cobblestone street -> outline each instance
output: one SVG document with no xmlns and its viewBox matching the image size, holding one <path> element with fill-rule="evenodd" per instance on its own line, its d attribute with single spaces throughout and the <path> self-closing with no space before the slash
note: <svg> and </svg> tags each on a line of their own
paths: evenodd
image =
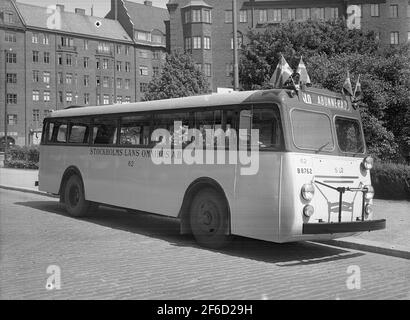
<svg viewBox="0 0 410 320">
<path fill-rule="evenodd" d="M 0 299 L 208 299 L 406 299 L 410 299 L 410 261 L 403 259 L 310 243 L 300 243 L 280 245 L 236 237 L 231 246 L 221 251 L 211 251 L 198 247 L 190 236 L 179 236 L 179 225 L 175 220 L 144 214 L 132 215 L 120 210 L 102 207 L 97 214 L 84 220 L 71 219 L 59 206 L 58 201 L 43 196 L 0 190 L 0 291 Z M 46 291 L 47 269 L 51 264 L 61 267 L 61 290 Z M 349 266 L 359 266 L 361 273 L 361 290 L 349 290 L 346 284 Z"/>
</svg>

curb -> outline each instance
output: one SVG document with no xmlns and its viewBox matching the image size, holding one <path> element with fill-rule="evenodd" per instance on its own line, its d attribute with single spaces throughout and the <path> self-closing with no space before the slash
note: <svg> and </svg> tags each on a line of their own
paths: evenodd
<svg viewBox="0 0 410 320">
<path fill-rule="evenodd" d="M 410 248 L 402 246 L 388 244 L 386 243 L 356 238 L 346 238 L 344 239 L 340 239 L 325 241 L 320 241 L 317 243 L 345 248 L 363 251 L 395 257 L 406 259 L 410 260 Z"/>
<path fill-rule="evenodd" d="M 45 192 L 39 191 L 34 189 L 18 187 L 10 186 L 0 185 L 0 189 L 8 190 L 12 191 L 16 191 L 26 193 L 34 194 L 43 196 L 51 198 L 59 198 L 59 196 L 50 194 Z"/>
</svg>

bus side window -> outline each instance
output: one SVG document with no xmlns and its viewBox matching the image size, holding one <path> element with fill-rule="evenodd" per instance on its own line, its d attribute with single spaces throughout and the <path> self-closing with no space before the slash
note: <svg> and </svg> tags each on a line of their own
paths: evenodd
<svg viewBox="0 0 410 320">
<path fill-rule="evenodd" d="M 46 127 L 46 129 L 44 137 L 44 143 L 50 143 L 52 142 L 54 129 L 55 124 L 52 122 L 47 122 Z"/>
<path fill-rule="evenodd" d="M 65 123 L 57 123 L 54 129 L 55 130 L 57 131 L 56 136 L 56 141 L 54 142 L 61 143 L 66 143 L 67 141 L 67 124 Z"/>
<path fill-rule="evenodd" d="M 251 145 L 250 144 L 251 140 L 252 120 L 252 111 L 248 109 L 247 109 L 240 111 L 239 137 L 239 147 L 246 148 Z"/>
<path fill-rule="evenodd" d="M 84 122 L 71 122 L 70 125 L 70 132 L 69 143 L 78 144 L 86 144 L 88 143 L 89 131 L 89 124 L 88 124 Z"/>
<path fill-rule="evenodd" d="M 167 142 L 172 146 L 175 142 L 180 141 L 185 147 L 186 137 L 188 132 L 189 120 L 189 113 L 187 112 L 185 113 L 162 113 L 154 115 L 154 120 L 153 131 L 159 129 L 163 129 L 167 130 L 170 134 L 170 141 Z M 175 128 L 176 122 L 180 122 L 182 126 Z M 152 141 L 155 142 L 161 142 L 159 141 Z"/>
<path fill-rule="evenodd" d="M 281 135 L 279 115 L 275 107 L 270 106 L 263 108 L 257 108 L 253 109 L 253 119 L 252 130 L 259 130 L 259 148 L 262 149 L 270 148 L 279 149 L 281 148 L 281 143 L 282 139 Z"/>
<path fill-rule="evenodd" d="M 94 120 L 93 131 L 93 144 L 98 145 L 113 145 L 117 143 L 117 122 L 116 120 L 106 119 L 108 120 L 102 119 L 96 119 Z"/>
<path fill-rule="evenodd" d="M 137 116 L 125 117 L 121 118 L 120 133 L 120 145 L 131 145 L 133 146 L 142 145 L 146 146 L 150 144 L 150 135 L 151 115 L 143 115 Z"/>
<path fill-rule="evenodd" d="M 218 140 L 215 134 L 219 132 L 223 129 L 222 114 L 222 110 L 218 110 L 214 111 L 203 111 L 195 112 L 194 117 L 194 125 L 196 129 L 200 131 L 203 139 L 204 144 L 204 148 L 213 148 L 217 146 Z M 213 129 L 213 142 L 207 141 L 207 131 L 209 132 Z"/>
</svg>

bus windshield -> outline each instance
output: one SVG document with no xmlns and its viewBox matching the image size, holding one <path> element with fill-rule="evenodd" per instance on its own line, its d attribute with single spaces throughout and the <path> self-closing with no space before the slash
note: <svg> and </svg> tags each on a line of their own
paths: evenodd
<svg viewBox="0 0 410 320">
<path fill-rule="evenodd" d="M 364 143 L 361 128 L 360 130 L 360 125 L 358 121 L 354 119 L 337 117 L 335 122 L 336 126 L 336 130 L 339 148 L 340 148 L 342 152 L 349 153 L 364 153 Z"/>
<path fill-rule="evenodd" d="M 328 151 L 334 149 L 334 141 L 331 128 L 331 123 L 330 119 L 326 114 L 301 110 L 294 110 L 292 113 L 292 124 L 294 143 L 300 149 L 313 150 L 319 152 L 323 150 Z"/>
</svg>

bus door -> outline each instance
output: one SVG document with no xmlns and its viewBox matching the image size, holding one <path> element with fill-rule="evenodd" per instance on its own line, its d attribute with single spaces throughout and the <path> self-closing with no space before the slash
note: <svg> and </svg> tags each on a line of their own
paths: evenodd
<svg viewBox="0 0 410 320">
<path fill-rule="evenodd" d="M 272 104 L 250 106 L 240 111 L 239 132 L 239 146 L 238 163 L 236 171 L 235 200 L 235 208 L 232 219 L 232 230 L 234 234 L 270 241 L 275 240 L 275 235 L 278 235 L 279 203 L 279 198 L 281 163 L 283 147 L 283 138 L 278 107 Z M 259 134 L 252 138 L 251 131 Z"/>
</svg>

